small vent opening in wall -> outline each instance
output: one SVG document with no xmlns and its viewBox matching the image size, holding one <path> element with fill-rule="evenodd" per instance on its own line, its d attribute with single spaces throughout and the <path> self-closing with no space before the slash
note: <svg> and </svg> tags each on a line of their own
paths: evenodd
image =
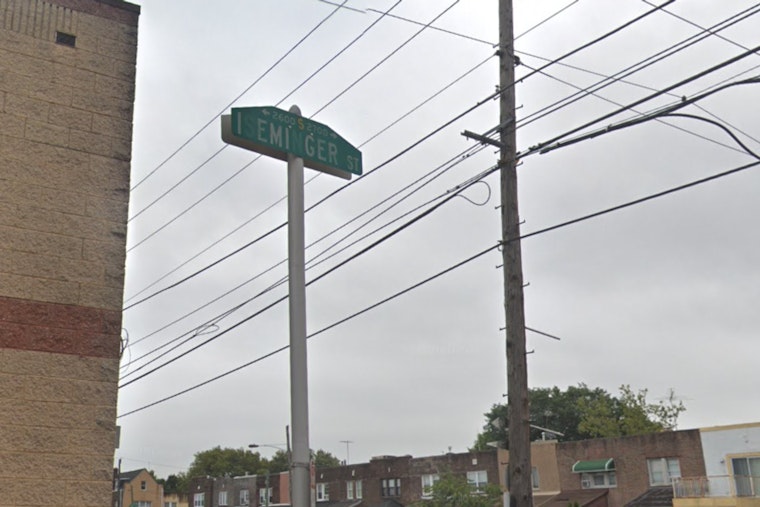
<svg viewBox="0 0 760 507">
<path fill-rule="evenodd" d="M 71 47 L 75 47 L 76 43 L 76 36 L 71 34 L 63 33 L 65 32 L 56 31 L 56 43 L 67 46 Z"/>
</svg>

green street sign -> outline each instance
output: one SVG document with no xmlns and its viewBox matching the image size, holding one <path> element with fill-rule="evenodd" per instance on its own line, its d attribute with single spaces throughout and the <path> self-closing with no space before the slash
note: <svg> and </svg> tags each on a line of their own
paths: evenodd
<svg viewBox="0 0 760 507">
<path fill-rule="evenodd" d="M 223 139 L 230 144 L 238 145 L 269 156 L 287 161 L 287 155 L 292 154 L 304 160 L 304 166 L 350 179 L 351 174 L 362 175 L 362 153 L 327 126 L 276 107 L 246 107 L 244 108 L 232 108 L 229 123 L 230 133 L 225 137 L 223 116 Z"/>
</svg>

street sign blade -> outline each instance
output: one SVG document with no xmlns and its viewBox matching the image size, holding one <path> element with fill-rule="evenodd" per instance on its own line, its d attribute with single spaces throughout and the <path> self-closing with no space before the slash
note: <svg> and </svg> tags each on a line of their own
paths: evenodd
<svg viewBox="0 0 760 507">
<path fill-rule="evenodd" d="M 240 137 L 234 135 L 232 127 L 232 119 L 231 115 L 222 115 L 222 140 L 226 143 L 236 146 L 287 162 L 288 156 L 287 152 Z M 349 180 L 353 177 L 351 173 L 325 166 L 321 166 L 304 161 L 304 166 L 344 179 Z"/>
<path fill-rule="evenodd" d="M 285 161 L 288 153 L 303 158 L 305 166 L 334 174 L 336 171 L 348 173 L 362 175 L 362 156 L 360 151 L 327 126 L 317 122 L 274 107 L 232 108 L 229 122 L 228 143 L 240 146 L 241 139 L 247 142 L 247 148 Z"/>
</svg>

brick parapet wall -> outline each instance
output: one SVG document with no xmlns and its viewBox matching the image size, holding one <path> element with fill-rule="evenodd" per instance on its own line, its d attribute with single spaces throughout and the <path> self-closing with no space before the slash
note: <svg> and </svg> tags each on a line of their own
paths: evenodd
<svg viewBox="0 0 760 507">
<path fill-rule="evenodd" d="M 663 458 L 678 458 L 682 476 L 703 476 L 705 468 L 699 430 L 682 430 L 616 438 L 586 440 L 574 442 L 563 442 L 557 445 L 557 460 L 562 490 L 581 490 L 581 475 L 571 471 L 573 464 L 578 461 L 614 458 L 617 486 L 609 489 L 608 507 L 622 507 L 649 489 L 649 476 L 646 459 Z"/>
</svg>

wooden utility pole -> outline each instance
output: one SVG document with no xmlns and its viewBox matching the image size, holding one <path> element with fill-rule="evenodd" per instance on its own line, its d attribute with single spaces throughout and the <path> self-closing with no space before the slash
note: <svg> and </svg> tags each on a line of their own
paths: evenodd
<svg viewBox="0 0 760 507">
<path fill-rule="evenodd" d="M 509 507 L 532 507 L 529 410 L 528 397 L 523 286 L 516 164 L 515 105 L 515 68 L 512 0 L 499 0 L 500 50 L 500 140 L 502 144 L 500 154 L 502 229 L 502 247 L 505 301 L 508 411 L 509 479 Z"/>
</svg>

